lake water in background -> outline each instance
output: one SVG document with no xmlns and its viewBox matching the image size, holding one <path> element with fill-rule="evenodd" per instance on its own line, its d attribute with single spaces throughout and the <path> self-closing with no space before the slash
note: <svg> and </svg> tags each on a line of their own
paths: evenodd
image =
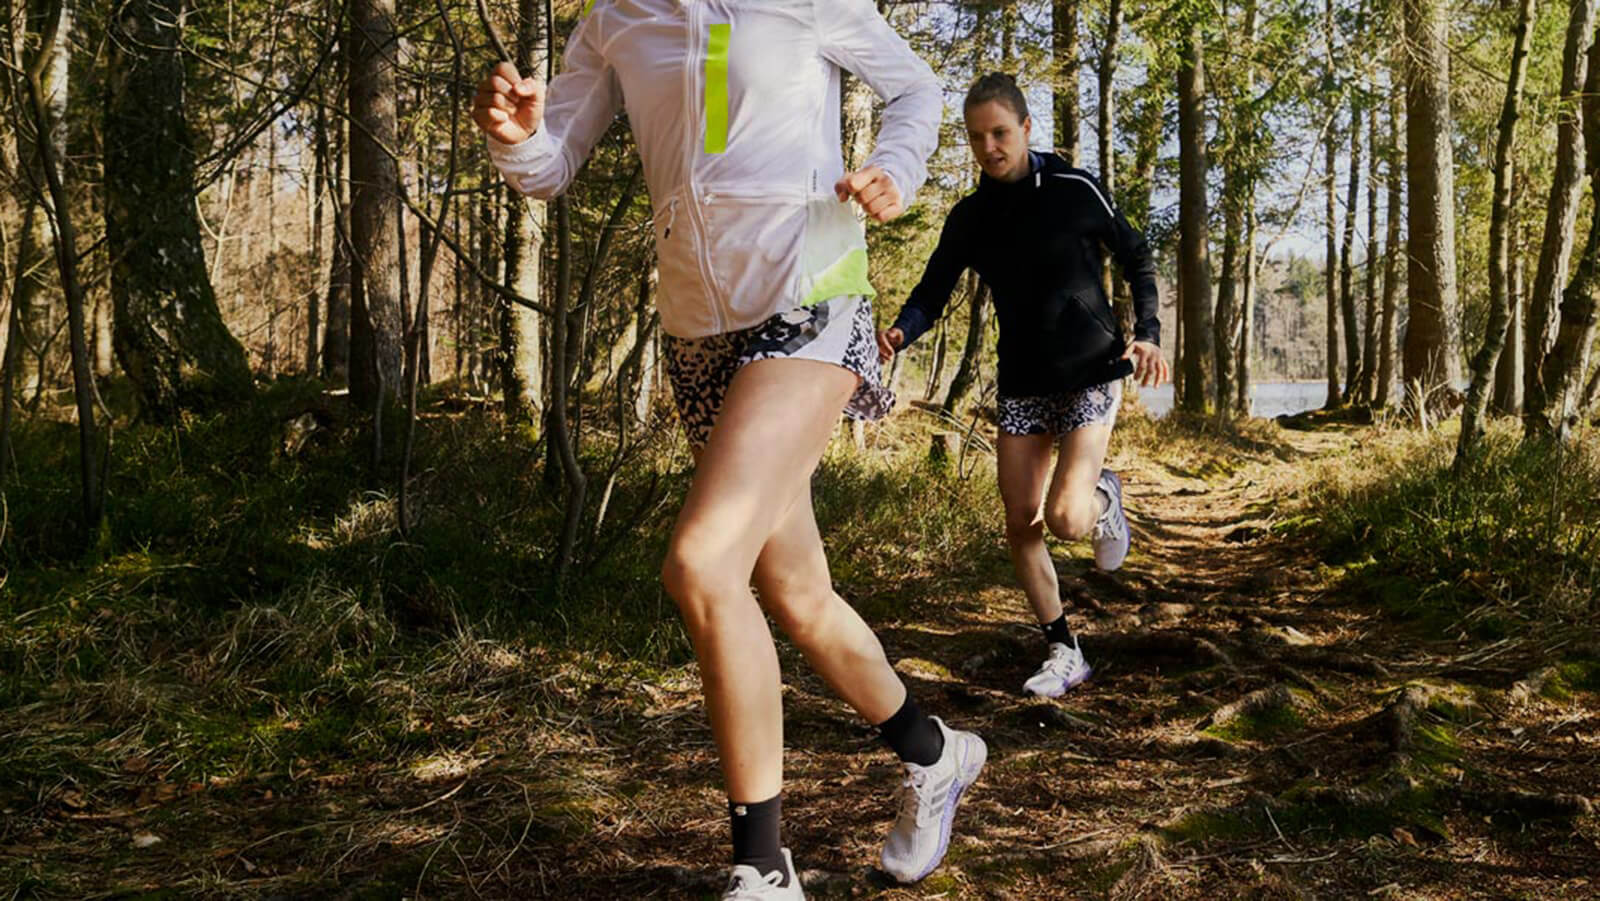
<svg viewBox="0 0 1600 901">
<path fill-rule="evenodd" d="M 1322 381 L 1309 382 L 1258 382 L 1253 387 L 1252 415 L 1265 418 L 1294 414 L 1321 407 L 1327 399 L 1327 383 Z M 1140 388 L 1141 400 L 1153 416 L 1160 417 L 1166 415 L 1173 407 L 1173 387 L 1170 383 L 1155 389 Z"/>
</svg>

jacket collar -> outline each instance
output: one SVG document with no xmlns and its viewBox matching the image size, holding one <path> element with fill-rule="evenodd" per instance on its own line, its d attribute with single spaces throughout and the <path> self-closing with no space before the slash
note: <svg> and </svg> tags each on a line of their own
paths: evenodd
<svg viewBox="0 0 1600 901">
<path fill-rule="evenodd" d="M 1018 192 L 1039 187 L 1044 173 L 1066 168 L 1064 161 L 1052 154 L 1029 150 L 1029 175 L 1015 182 L 1005 182 L 991 177 L 980 171 L 977 191 L 986 195 L 1005 196 L 1010 192 Z"/>
</svg>

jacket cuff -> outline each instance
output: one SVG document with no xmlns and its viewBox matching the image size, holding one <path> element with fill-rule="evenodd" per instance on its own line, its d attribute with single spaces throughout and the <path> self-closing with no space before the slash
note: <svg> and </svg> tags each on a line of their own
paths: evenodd
<svg viewBox="0 0 1600 901">
<path fill-rule="evenodd" d="M 1156 320 L 1142 320 L 1136 323 L 1134 329 L 1134 340 L 1147 342 L 1160 347 L 1160 321 Z"/>
<path fill-rule="evenodd" d="M 514 175 L 526 174 L 539 168 L 557 152 L 558 148 L 546 129 L 542 128 L 518 144 L 505 144 L 491 137 L 485 137 L 488 155 L 491 161 L 509 181 Z"/>
<path fill-rule="evenodd" d="M 922 335 L 928 331 L 931 325 L 926 315 L 922 310 L 912 306 L 905 306 L 899 313 L 892 326 L 901 330 L 905 337 L 901 350 L 908 348 Z"/>
</svg>

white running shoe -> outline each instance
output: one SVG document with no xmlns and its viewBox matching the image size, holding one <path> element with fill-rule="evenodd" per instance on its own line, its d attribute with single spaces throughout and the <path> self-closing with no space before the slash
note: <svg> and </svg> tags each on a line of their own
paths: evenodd
<svg viewBox="0 0 1600 901">
<path fill-rule="evenodd" d="M 1129 529 L 1123 506 L 1121 481 L 1116 472 L 1103 468 L 1097 487 L 1105 493 L 1109 501 L 1106 509 L 1096 523 L 1091 534 L 1096 567 L 1103 571 L 1115 571 L 1122 565 L 1129 551 L 1130 541 Z"/>
<path fill-rule="evenodd" d="M 735 866 L 731 872 L 727 888 L 722 896 L 722 901 L 804 901 L 800 880 L 795 871 L 790 851 L 786 847 L 782 852 L 789 881 L 787 886 L 782 885 L 785 873 L 775 870 L 763 875 L 753 867 L 746 865 Z"/>
<path fill-rule="evenodd" d="M 939 761 L 927 766 L 905 763 L 906 774 L 897 793 L 899 809 L 881 855 L 881 868 L 900 883 L 915 883 L 931 873 L 940 863 L 947 850 L 954 814 L 965 790 L 975 782 L 986 762 L 987 749 L 983 740 L 974 733 L 952 730 L 937 717 L 932 717 L 944 736 L 944 747 Z"/>
<path fill-rule="evenodd" d="M 1078 645 L 1078 638 L 1074 634 L 1072 646 L 1057 642 L 1049 644 L 1049 655 L 1037 672 L 1023 684 L 1024 693 L 1047 698 L 1056 698 L 1088 679 L 1092 675 L 1093 669 L 1086 661 Z"/>
</svg>

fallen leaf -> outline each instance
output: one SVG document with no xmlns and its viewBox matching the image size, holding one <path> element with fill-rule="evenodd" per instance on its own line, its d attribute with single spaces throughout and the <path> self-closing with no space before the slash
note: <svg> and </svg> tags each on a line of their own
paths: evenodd
<svg viewBox="0 0 1600 901">
<path fill-rule="evenodd" d="M 162 842 L 160 837 L 152 833 L 135 833 L 132 837 L 132 843 L 134 847 L 142 849 L 151 847 Z"/>
<path fill-rule="evenodd" d="M 1411 847 L 1419 847 L 1419 843 L 1411 833 L 1405 829 L 1400 827 L 1395 827 L 1392 832 L 1393 837 L 1401 844 Z"/>
<path fill-rule="evenodd" d="M 121 768 L 124 772 L 137 775 L 145 772 L 150 768 L 151 764 L 148 758 L 141 756 L 133 756 L 124 761 Z"/>
</svg>

